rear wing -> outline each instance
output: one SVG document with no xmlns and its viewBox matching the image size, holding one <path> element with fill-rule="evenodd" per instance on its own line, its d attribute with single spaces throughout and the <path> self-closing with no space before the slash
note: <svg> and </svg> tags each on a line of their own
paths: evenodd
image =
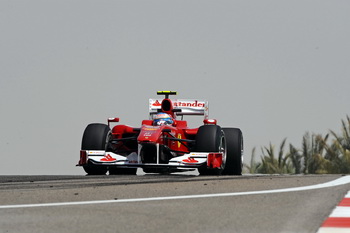
<svg viewBox="0 0 350 233">
<path fill-rule="evenodd" d="M 191 115 L 203 115 L 206 120 L 208 118 L 209 110 L 209 106 L 208 101 L 204 100 L 179 99 L 174 99 L 172 100 L 171 100 L 173 107 L 174 112 L 176 116 Z M 149 99 L 149 112 L 150 116 L 151 116 L 161 111 L 161 107 L 162 99 Z"/>
</svg>

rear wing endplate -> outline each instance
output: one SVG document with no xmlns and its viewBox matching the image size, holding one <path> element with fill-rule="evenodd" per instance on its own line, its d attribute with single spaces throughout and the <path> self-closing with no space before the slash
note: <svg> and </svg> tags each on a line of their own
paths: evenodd
<svg viewBox="0 0 350 233">
<path fill-rule="evenodd" d="M 208 101 L 204 100 L 181 99 L 177 99 L 173 100 L 172 98 L 171 103 L 172 101 L 174 111 L 176 116 L 191 115 L 203 115 L 206 120 L 208 118 L 209 110 L 209 106 Z M 151 116 L 157 113 L 161 108 L 162 99 L 149 99 L 149 113 Z M 177 109 L 181 111 L 176 111 Z"/>
</svg>

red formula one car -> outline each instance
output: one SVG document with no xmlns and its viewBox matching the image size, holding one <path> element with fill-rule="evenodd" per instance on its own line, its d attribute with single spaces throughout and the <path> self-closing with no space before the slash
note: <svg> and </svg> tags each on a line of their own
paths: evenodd
<svg viewBox="0 0 350 233">
<path fill-rule="evenodd" d="M 208 119 L 208 101 L 181 99 L 173 100 L 169 99 L 169 95 L 176 95 L 176 92 L 168 91 L 159 91 L 157 95 L 165 95 L 165 99 L 149 99 L 149 120 L 143 120 L 140 127 L 132 127 L 127 125 L 117 124 L 111 129 L 110 125 L 119 122 L 119 118 L 108 118 L 108 124 L 93 123 L 87 126 L 83 135 L 79 162 L 77 166 L 82 166 L 86 173 L 92 175 L 108 174 L 136 174 L 137 168 L 142 168 L 145 173 L 167 173 L 197 169 L 201 175 L 242 175 L 243 139 L 241 129 L 220 127 L 215 119 Z M 189 128 L 183 119 L 184 115 L 204 115 L 203 125 L 197 128 Z"/>
</svg>

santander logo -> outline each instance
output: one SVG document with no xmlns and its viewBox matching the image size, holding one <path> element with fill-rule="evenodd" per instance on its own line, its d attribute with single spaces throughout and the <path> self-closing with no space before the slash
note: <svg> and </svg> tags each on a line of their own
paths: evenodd
<svg viewBox="0 0 350 233">
<path fill-rule="evenodd" d="M 161 106 L 161 103 L 157 100 L 151 105 L 154 106 Z"/>
<path fill-rule="evenodd" d="M 188 101 L 182 100 L 184 101 L 174 101 L 172 102 L 174 107 L 193 107 L 202 108 L 206 107 L 205 104 L 205 102 L 196 100 L 192 101 Z M 160 104 L 159 100 L 155 100 L 155 102 L 151 105 L 157 107 L 161 106 L 161 102 Z"/>
<path fill-rule="evenodd" d="M 189 101 L 183 102 L 185 101 L 181 102 L 182 101 L 175 102 L 173 103 L 175 107 L 198 107 L 202 108 L 205 107 L 205 103 L 203 102 L 199 102 L 196 100 L 194 101 Z"/>
<path fill-rule="evenodd" d="M 198 163 L 198 161 L 193 158 L 188 157 L 190 158 L 182 160 L 183 162 L 188 163 Z"/>
<path fill-rule="evenodd" d="M 116 161 L 115 157 L 114 159 L 110 154 L 108 154 L 104 156 L 105 157 L 100 160 L 101 161 L 109 162 Z"/>
</svg>

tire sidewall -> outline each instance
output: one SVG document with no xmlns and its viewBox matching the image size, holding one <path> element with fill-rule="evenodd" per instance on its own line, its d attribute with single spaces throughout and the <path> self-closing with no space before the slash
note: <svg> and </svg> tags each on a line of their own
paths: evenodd
<svg viewBox="0 0 350 233">
<path fill-rule="evenodd" d="M 205 167 L 198 168 L 199 173 L 202 175 L 220 175 L 225 167 L 226 159 L 226 142 L 225 135 L 221 127 L 216 125 L 204 125 L 200 127 L 199 126 L 198 132 L 196 136 L 196 144 L 195 151 L 198 152 L 221 152 L 221 151 L 223 147 L 223 159 L 222 166 L 221 168 L 209 169 Z"/>
<path fill-rule="evenodd" d="M 106 150 L 106 149 L 111 131 L 108 125 L 104 124 L 96 123 L 92 123 L 87 126 L 84 132 L 82 139 L 81 149 L 84 150 Z M 90 163 L 87 163 L 89 164 L 83 166 L 83 168 L 88 175 L 102 175 L 106 174 L 108 169 L 107 166 L 97 166 Z"/>
<path fill-rule="evenodd" d="M 220 126 L 214 125 L 205 125 L 200 127 L 199 126 L 198 132 L 196 136 L 196 147 L 195 151 L 198 152 L 219 152 L 219 149 L 221 141 L 221 137 L 223 136 L 223 132 Z"/>
<path fill-rule="evenodd" d="M 243 148 L 243 136 L 241 130 L 238 128 L 223 128 L 224 134 L 225 132 L 226 144 L 226 165 L 223 174 L 230 175 L 241 175 L 242 173 L 242 168 L 243 162 L 242 164 Z"/>
<path fill-rule="evenodd" d="M 81 149 L 84 150 L 105 150 L 108 142 L 110 133 L 111 131 L 108 125 L 104 124 L 96 123 L 92 123 L 94 124 L 89 124 L 86 128 L 83 135 Z"/>
</svg>

